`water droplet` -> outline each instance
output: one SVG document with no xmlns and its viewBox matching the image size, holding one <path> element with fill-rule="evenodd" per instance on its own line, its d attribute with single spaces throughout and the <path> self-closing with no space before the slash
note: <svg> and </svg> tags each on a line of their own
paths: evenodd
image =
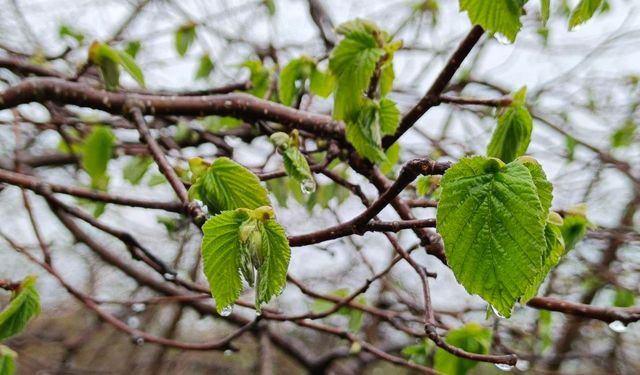
<svg viewBox="0 0 640 375">
<path fill-rule="evenodd" d="M 492 312 L 499 318 L 504 318 L 506 317 L 501 314 L 500 313 L 495 307 L 491 305 Z"/>
<path fill-rule="evenodd" d="M 516 364 L 515 366 L 518 370 L 523 371 L 527 371 L 530 367 L 530 363 L 528 360 L 520 359 L 519 359 Z"/>
<path fill-rule="evenodd" d="M 622 322 L 617 320 L 615 321 L 614 321 L 609 324 L 609 328 L 613 331 L 619 333 L 625 332 L 627 328 L 625 324 Z"/>
<path fill-rule="evenodd" d="M 256 309 L 255 314 L 257 316 L 261 316 L 262 314 L 262 313 L 261 309 Z"/>
<path fill-rule="evenodd" d="M 301 182 L 300 186 L 301 190 L 304 194 L 310 194 L 316 191 L 316 184 L 314 180 L 312 179 L 306 179 Z"/>
<path fill-rule="evenodd" d="M 223 352 L 224 356 L 231 356 L 233 353 L 233 351 L 229 349 L 228 349 Z"/>
<path fill-rule="evenodd" d="M 163 275 L 164 279 L 168 281 L 172 281 L 176 279 L 176 275 L 171 273 L 164 273 Z"/>
<path fill-rule="evenodd" d="M 138 346 L 140 346 L 144 344 L 145 342 L 144 338 L 137 336 L 132 336 L 131 339 L 134 344 Z"/>
<path fill-rule="evenodd" d="M 225 306 L 220 313 L 221 316 L 225 317 L 230 315 L 233 311 L 233 305 L 227 305 L 229 306 Z"/>
<path fill-rule="evenodd" d="M 583 25 L 585 24 L 579 24 L 574 26 L 569 30 L 572 31 L 578 31 L 583 28 Z"/>
<path fill-rule="evenodd" d="M 145 311 L 146 309 L 146 304 L 142 303 L 135 303 L 131 305 L 131 310 L 136 313 L 140 313 Z"/>
<path fill-rule="evenodd" d="M 494 365 L 499 369 L 503 371 L 508 372 L 512 370 L 513 368 L 513 366 L 507 364 L 503 364 L 497 363 Z"/>
<path fill-rule="evenodd" d="M 506 45 L 512 44 L 512 43 L 509 38 L 508 38 L 504 35 L 500 33 L 495 33 L 494 36 L 497 41 L 501 44 Z"/>
<path fill-rule="evenodd" d="M 132 328 L 138 328 L 140 325 L 140 320 L 139 318 L 135 316 L 132 316 L 127 319 L 127 325 Z"/>
<path fill-rule="evenodd" d="M 231 107 L 232 106 L 232 102 L 230 100 L 226 100 L 225 102 L 224 100 L 224 107 L 227 108 Z"/>
</svg>

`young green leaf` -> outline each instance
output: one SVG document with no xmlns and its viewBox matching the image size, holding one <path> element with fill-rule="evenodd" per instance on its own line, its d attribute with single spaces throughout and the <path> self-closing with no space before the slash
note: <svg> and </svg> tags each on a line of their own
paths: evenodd
<svg viewBox="0 0 640 375">
<path fill-rule="evenodd" d="M 383 174 L 388 175 L 392 172 L 395 166 L 398 162 L 400 160 L 400 156 L 401 150 L 399 142 L 395 142 L 394 144 L 387 149 L 385 153 L 387 159 L 379 165 L 380 170 Z"/>
<path fill-rule="evenodd" d="M 564 242 L 561 231 L 559 226 L 549 221 L 547 221 L 545 228 L 545 241 L 546 245 L 544 254 L 543 255 L 543 265 L 532 284 L 527 288 L 520 302 L 525 303 L 532 298 L 535 297 L 541 285 L 544 281 L 549 271 L 558 264 L 560 260 L 565 254 L 565 249 Z"/>
<path fill-rule="evenodd" d="M 485 30 L 491 33 L 498 33 L 503 35 L 512 42 L 514 42 L 518 33 L 523 25 L 520 20 L 526 0 L 495 0 L 491 1 L 481 0 L 459 0 L 460 10 L 467 12 L 472 23 L 482 26 Z"/>
<path fill-rule="evenodd" d="M 271 72 L 263 65 L 261 61 L 257 60 L 251 60 L 243 63 L 242 66 L 248 68 L 250 71 L 250 79 L 252 84 L 252 88 L 248 92 L 257 97 L 263 98 L 269 89 Z"/>
<path fill-rule="evenodd" d="M 635 135 L 637 130 L 637 126 L 636 122 L 632 119 L 628 119 L 621 127 L 617 128 L 611 136 L 611 146 L 614 148 L 621 148 L 630 146 L 634 141 Z"/>
<path fill-rule="evenodd" d="M 410 361 L 424 366 L 429 366 L 431 359 L 431 353 L 434 347 L 433 341 L 428 340 L 424 340 L 414 345 L 406 346 L 401 352 L 401 354 Z"/>
<path fill-rule="evenodd" d="M 283 151 L 283 155 L 284 166 L 288 175 L 297 181 L 302 184 L 308 184 L 313 183 L 314 187 L 310 190 L 315 190 L 315 182 L 311 170 L 305 157 L 297 147 L 290 147 Z"/>
<path fill-rule="evenodd" d="M 256 310 L 260 311 L 262 305 L 281 292 L 286 282 L 286 275 L 291 251 L 284 230 L 273 218 L 273 210 L 269 207 L 260 207 L 255 210 L 241 209 L 233 211 L 226 211 L 209 219 L 203 226 L 202 252 L 204 265 L 204 271 L 209 281 L 212 294 L 216 301 L 218 313 L 228 312 L 242 290 L 242 274 L 250 285 L 256 282 Z M 253 277 L 257 270 L 257 279 Z"/>
<path fill-rule="evenodd" d="M 199 60 L 199 64 L 195 76 L 195 80 L 205 79 L 209 77 L 214 68 L 214 64 L 209 55 L 205 53 L 201 56 Z"/>
<path fill-rule="evenodd" d="M 66 24 L 64 24 L 59 27 L 58 31 L 58 35 L 60 39 L 64 39 L 68 37 L 76 41 L 78 45 L 82 44 L 85 38 L 85 35 L 81 32 Z"/>
<path fill-rule="evenodd" d="M 335 78 L 330 72 L 322 72 L 316 65 L 312 70 L 309 87 L 310 92 L 314 94 L 321 97 L 326 98 L 332 93 L 336 85 Z"/>
<path fill-rule="evenodd" d="M 460 328 L 450 330 L 444 340 L 449 344 L 464 350 L 468 352 L 480 354 L 488 354 L 491 343 L 492 334 L 490 329 L 481 326 L 475 323 L 470 323 Z M 461 358 L 450 353 L 441 348 L 437 348 L 434 360 L 434 369 L 446 375 L 465 375 L 471 370 L 478 365 L 477 361 Z"/>
<path fill-rule="evenodd" d="M 224 129 L 228 129 L 235 128 L 239 126 L 243 123 L 241 120 L 231 117 L 211 116 L 207 116 L 202 120 L 202 124 L 205 126 L 208 131 L 213 132 L 218 132 Z"/>
<path fill-rule="evenodd" d="M 586 233 L 589 225 L 589 221 L 583 214 L 575 213 L 567 213 L 563 219 L 563 225 L 561 226 L 561 230 L 565 245 L 567 251 L 573 249 Z"/>
<path fill-rule="evenodd" d="M 144 75 L 141 69 L 137 64 L 132 56 L 127 53 L 123 51 L 116 51 L 119 57 L 119 61 L 117 61 L 125 70 L 140 86 L 145 87 L 145 82 Z"/>
<path fill-rule="evenodd" d="M 142 45 L 140 40 L 134 40 L 128 42 L 124 50 L 125 54 L 126 53 L 134 59 L 136 58 L 138 54 L 141 49 Z"/>
<path fill-rule="evenodd" d="M 536 186 L 528 168 L 520 163 L 511 163 L 507 165 L 496 159 L 481 157 L 464 158 L 447 170 L 441 181 L 442 192 L 437 214 L 437 227 L 444 241 L 447 260 L 457 279 L 469 293 L 479 295 L 496 308 L 499 313 L 508 317 L 514 304 L 534 281 L 542 266 L 542 260 L 545 250 L 544 222 L 548 214 L 543 209 Z"/>
<path fill-rule="evenodd" d="M 0 344 L 0 375 L 13 375 L 16 369 L 15 362 L 16 356 L 17 358 L 17 353 L 16 353 L 8 347 Z"/>
<path fill-rule="evenodd" d="M 524 88 L 515 96 L 512 106 L 506 109 L 499 115 L 497 125 L 487 149 L 487 155 L 491 157 L 496 157 L 508 163 L 520 156 L 524 155 L 530 143 L 532 130 L 532 119 L 528 111 L 524 105 L 524 100 L 519 100 L 519 96 L 524 96 L 523 92 Z"/>
<path fill-rule="evenodd" d="M 634 293 L 630 290 L 622 287 L 618 287 L 615 292 L 613 306 L 618 307 L 624 308 L 631 307 L 635 305 L 636 301 Z"/>
<path fill-rule="evenodd" d="M 590 20 L 598 9 L 602 6 L 604 0 L 581 0 L 578 4 L 573 10 L 570 17 L 569 22 L 569 30 L 573 29 L 577 26 Z"/>
<path fill-rule="evenodd" d="M 395 78 L 395 74 L 392 61 L 388 61 L 388 62 L 384 64 L 381 71 L 380 82 L 380 94 L 382 97 L 386 97 L 388 93 L 392 91 L 393 83 Z"/>
<path fill-rule="evenodd" d="M 546 25 L 549 19 L 550 15 L 550 0 L 540 0 L 541 4 L 541 16 L 543 27 L 546 27 Z"/>
<path fill-rule="evenodd" d="M 196 38 L 196 26 L 193 22 L 189 22 L 177 28 L 175 35 L 175 46 L 176 50 L 181 57 L 185 56 L 188 50 L 195 40 Z"/>
<path fill-rule="evenodd" d="M 148 170 L 149 166 L 153 164 L 153 159 L 149 157 L 143 156 L 136 156 L 131 159 L 123 169 L 123 178 L 128 181 L 133 185 L 138 185 Z"/>
<path fill-rule="evenodd" d="M 279 88 L 280 102 L 287 106 L 291 106 L 299 95 L 304 91 L 305 83 L 310 77 L 315 67 L 315 62 L 307 57 L 302 57 L 291 61 L 280 71 Z"/>
<path fill-rule="evenodd" d="M 389 99 L 380 99 L 379 108 L 379 116 L 380 128 L 383 134 L 393 134 L 396 130 L 400 121 L 401 114 L 397 107 L 395 102 Z"/>
<path fill-rule="evenodd" d="M 106 175 L 108 163 L 111 159 L 113 155 L 113 147 L 116 138 L 110 128 L 105 126 L 95 126 L 85 140 L 82 147 L 82 165 L 85 170 L 94 181 L 102 178 Z"/>
<path fill-rule="evenodd" d="M 189 192 L 192 197 L 199 197 L 207 206 L 210 212 L 213 213 L 240 208 L 247 208 L 254 209 L 262 206 L 266 206 L 270 205 L 266 189 L 261 185 L 257 176 L 247 169 L 229 158 L 222 157 L 215 160 L 209 167 L 204 174 L 201 175 L 190 188 Z"/>
<path fill-rule="evenodd" d="M 386 158 L 384 151 L 381 145 L 381 131 L 379 121 L 379 109 L 376 103 L 370 100 L 365 100 L 360 110 L 356 122 L 347 122 L 346 127 L 346 138 L 354 147 L 359 153 L 371 161 L 376 162 L 384 161 Z"/>
<path fill-rule="evenodd" d="M 89 49 L 89 61 L 99 67 L 104 83 L 108 90 L 112 90 L 117 88 L 119 84 L 119 66 L 122 66 L 132 78 L 138 82 L 141 86 L 145 85 L 143 73 L 131 55 L 125 52 L 116 50 L 104 43 L 93 42 Z"/>
<path fill-rule="evenodd" d="M 40 313 L 40 300 L 38 292 L 35 288 L 35 284 L 37 280 L 37 276 L 27 276 L 21 283 L 18 289 L 13 292 L 10 303 L 0 313 L 0 341 L 19 333 L 23 330 L 29 321 Z"/>
</svg>

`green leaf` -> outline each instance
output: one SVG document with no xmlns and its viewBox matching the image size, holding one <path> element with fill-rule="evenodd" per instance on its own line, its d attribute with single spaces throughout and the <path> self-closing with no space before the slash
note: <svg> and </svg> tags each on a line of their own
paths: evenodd
<svg viewBox="0 0 640 375">
<path fill-rule="evenodd" d="M 13 375 L 16 370 L 15 360 L 18 354 L 16 353 L 8 347 L 0 344 L 0 375 Z"/>
<path fill-rule="evenodd" d="M 321 97 L 326 98 L 332 93 L 335 87 L 336 83 L 335 77 L 329 72 L 322 72 L 316 65 L 312 70 L 309 88 L 310 92 L 316 95 Z"/>
<path fill-rule="evenodd" d="M 275 178 L 267 180 L 266 184 L 269 191 L 275 197 L 277 202 L 280 207 L 287 208 L 289 192 L 287 180 L 286 176 L 285 178 Z"/>
<path fill-rule="evenodd" d="M 493 133 L 492 138 L 487 148 L 487 155 L 491 157 L 495 157 L 500 159 L 507 163 L 510 162 L 516 158 L 525 154 L 531 140 L 532 126 L 532 119 L 527 109 L 523 104 L 518 104 L 514 99 L 514 104 L 505 110 L 498 118 L 497 126 Z"/>
<path fill-rule="evenodd" d="M 565 249 L 564 242 L 561 231 L 559 226 L 550 222 L 547 222 L 545 228 L 545 241 L 546 243 L 545 252 L 543 256 L 543 265 L 535 279 L 524 294 L 520 302 L 525 303 L 532 298 L 535 297 L 541 285 L 552 268 L 558 264 L 562 256 L 565 255 Z"/>
<path fill-rule="evenodd" d="M 380 46 L 379 42 L 372 33 L 375 26 L 365 21 L 357 20 L 340 25 L 335 31 L 346 36 L 331 53 L 329 67 L 337 79 L 337 89 L 335 95 L 333 117 L 339 120 L 352 118 L 359 107 L 363 94 L 368 87 L 371 78 L 375 70 L 378 60 L 385 54 L 385 50 Z"/>
<path fill-rule="evenodd" d="M 267 10 L 269 15 L 271 16 L 275 15 L 276 11 L 276 4 L 275 0 L 262 0 L 262 5 L 264 5 L 265 6 Z"/>
<path fill-rule="evenodd" d="M 546 26 L 550 16 L 550 0 L 540 0 L 541 4 L 541 14 L 542 22 L 543 26 Z"/>
<path fill-rule="evenodd" d="M 536 188 L 543 212 L 548 215 L 552 203 L 553 195 L 553 185 L 548 181 L 545 173 L 540 164 L 535 159 L 525 156 L 517 159 L 517 163 L 521 163 L 527 167 L 531 175 Z M 544 221 L 547 222 L 547 216 L 544 216 Z"/>
<path fill-rule="evenodd" d="M 242 289 L 242 274 L 250 285 L 254 283 L 253 273 L 257 270 L 256 293 L 256 310 L 260 311 L 261 305 L 268 302 L 272 297 L 280 294 L 286 283 L 286 276 L 290 255 L 290 249 L 284 229 L 273 218 L 273 210 L 269 207 L 261 207 L 255 210 L 241 209 L 233 211 L 226 211 L 209 219 L 203 226 L 202 252 L 205 272 L 219 313 L 227 312 L 238 297 Z"/>
<path fill-rule="evenodd" d="M 214 68 L 214 65 L 209 55 L 205 53 L 201 56 L 199 60 L 199 64 L 195 76 L 195 80 L 205 79 L 209 77 Z"/>
<path fill-rule="evenodd" d="M 620 148 L 627 147 L 633 144 L 635 135 L 637 130 L 637 125 L 632 119 L 628 119 L 621 127 L 617 128 L 611 136 L 611 144 L 613 148 Z"/>
<path fill-rule="evenodd" d="M 500 33 L 514 43 L 516 37 L 522 26 L 520 19 L 526 0 L 494 0 L 490 1 L 482 0 L 459 0 L 460 10 L 467 11 L 469 17 L 472 23 L 482 26 L 485 30 L 491 33 Z"/>
<path fill-rule="evenodd" d="M 203 119 L 202 123 L 208 131 L 213 132 L 218 132 L 225 129 L 230 129 L 239 127 L 243 122 L 240 120 L 232 117 L 216 116 L 208 116 Z"/>
<path fill-rule="evenodd" d="M 379 167 L 381 172 L 386 175 L 389 175 L 393 170 L 393 169 L 400 159 L 401 148 L 399 142 L 396 142 L 386 150 L 385 154 L 387 159 L 381 163 Z"/>
<path fill-rule="evenodd" d="M 244 215 L 237 211 L 226 211 L 211 218 L 203 225 L 202 254 L 204 266 L 203 270 L 209 282 L 212 295 L 215 300 L 218 313 L 222 313 L 235 303 L 242 289 L 242 283 L 240 271 L 240 249 L 239 228 L 245 219 Z"/>
<path fill-rule="evenodd" d="M 111 159 L 113 155 L 113 147 L 116 138 L 110 128 L 105 126 L 95 126 L 85 140 L 82 147 L 82 165 L 85 170 L 94 181 L 102 178 L 106 175 L 108 163 Z"/>
<path fill-rule="evenodd" d="M 432 176 L 419 176 L 417 180 L 416 181 L 416 192 L 418 196 L 426 196 L 431 191 L 432 183 Z"/>
<path fill-rule="evenodd" d="M 581 0 L 578 4 L 573 10 L 570 17 L 569 22 L 569 30 L 573 29 L 577 26 L 587 21 L 592 18 L 596 11 L 600 8 L 603 3 L 603 0 Z"/>
<path fill-rule="evenodd" d="M 387 99 L 381 99 L 379 105 L 379 114 L 380 128 L 383 134 L 393 134 L 396 130 L 400 121 L 401 114 L 397 107 L 395 102 L 391 100 Z"/>
<path fill-rule="evenodd" d="M 103 80 L 108 90 L 112 90 L 118 87 L 119 83 L 119 66 L 122 66 L 128 73 L 135 80 L 143 87 L 145 83 L 143 73 L 131 55 L 125 52 L 116 50 L 104 43 L 93 42 L 89 49 L 89 58 L 90 62 L 98 66 L 100 70 Z"/>
<path fill-rule="evenodd" d="M 156 174 L 152 174 L 148 180 L 147 185 L 150 187 L 154 187 L 168 182 L 163 174 L 159 173 L 154 173 Z"/>
<path fill-rule="evenodd" d="M 192 22 L 188 22 L 177 29 L 175 35 L 175 47 L 177 52 L 181 57 L 185 56 L 188 50 L 195 40 L 196 36 L 196 25 Z"/>
<path fill-rule="evenodd" d="M 464 158 L 447 170 L 441 181 L 442 192 L 437 213 L 437 227 L 444 241 L 447 260 L 457 279 L 470 294 L 478 294 L 497 309 L 500 314 L 509 317 L 514 304 L 534 281 L 542 266 L 542 260 L 545 250 L 544 228 L 547 215 L 541 204 L 536 186 L 528 168 L 520 163 L 511 163 L 506 165 L 497 159 L 481 157 Z"/>
<path fill-rule="evenodd" d="M 149 166 L 153 164 L 153 159 L 149 157 L 143 156 L 136 156 L 131 159 L 123 169 L 123 178 L 128 181 L 133 185 L 138 185 L 148 170 Z"/>
<path fill-rule="evenodd" d="M 312 172 L 305 157 L 297 147 L 288 147 L 283 154 L 284 167 L 288 175 L 300 183 L 304 183 L 308 181 L 314 181 Z"/>
<path fill-rule="evenodd" d="M 567 251 L 573 249 L 577 244 L 585 235 L 587 231 L 589 225 L 589 221 L 584 215 L 580 214 L 575 214 L 569 213 L 564 216 L 563 221 L 563 225 L 561 226 L 561 230 L 565 245 Z"/>
<path fill-rule="evenodd" d="M 130 56 L 135 59 L 137 56 L 142 46 L 141 41 L 137 40 L 133 40 L 128 42 L 124 50 L 124 52 L 128 54 Z"/>
<path fill-rule="evenodd" d="M 464 350 L 468 352 L 480 354 L 488 354 L 491 343 L 492 334 L 490 329 L 481 326 L 475 323 L 469 323 L 461 328 L 450 330 L 444 340 L 449 344 Z M 434 360 L 434 369 L 446 375 L 465 375 L 479 364 L 476 361 L 461 358 L 450 353 L 441 348 L 437 348 Z"/>
<path fill-rule="evenodd" d="M 613 304 L 613 306 L 618 307 L 625 308 L 634 306 L 636 302 L 634 293 L 626 288 L 617 287 L 616 289 Z"/>
<path fill-rule="evenodd" d="M 432 341 L 428 340 L 424 340 L 417 344 L 408 346 L 404 348 L 401 352 L 402 355 L 410 361 L 424 366 L 428 366 L 430 362 L 430 354 L 433 349 L 434 345 Z"/>
<path fill-rule="evenodd" d="M 13 292 L 10 303 L 0 313 L 0 341 L 19 333 L 23 330 L 29 321 L 40 313 L 40 300 L 38 292 L 35 288 L 35 284 L 37 280 L 36 276 L 31 275 L 26 277 L 21 283 L 18 289 Z"/>
<path fill-rule="evenodd" d="M 254 209 L 262 206 L 266 206 L 270 205 L 266 189 L 261 185 L 257 176 L 247 169 L 229 158 L 222 157 L 215 160 L 203 175 L 198 178 L 190 189 L 190 195 L 197 194 L 206 205 L 211 213 L 242 208 Z"/>
<path fill-rule="evenodd" d="M 309 57 L 302 57 L 291 61 L 280 71 L 279 88 L 280 102 L 286 106 L 290 106 L 294 104 L 298 96 L 304 91 L 305 85 L 305 81 L 311 76 L 312 72 L 315 68 L 315 63 Z"/>
<path fill-rule="evenodd" d="M 363 102 L 363 106 L 360 110 L 357 119 L 355 123 L 347 122 L 346 127 L 346 138 L 354 147 L 357 152 L 373 162 L 380 162 L 386 159 L 381 143 L 381 131 L 379 121 L 379 112 L 377 104 L 370 100 Z"/>
<path fill-rule="evenodd" d="M 145 87 L 145 81 L 144 76 L 142 71 L 135 61 L 134 58 L 127 53 L 122 51 L 117 51 L 119 58 L 118 62 L 125 70 L 140 86 Z"/>
<path fill-rule="evenodd" d="M 76 30 L 72 27 L 70 25 L 64 24 L 59 27 L 58 31 L 58 35 L 60 39 L 65 39 L 65 37 L 68 37 L 74 39 L 77 43 L 79 46 L 84 41 L 85 37 L 84 33 L 81 32 Z"/>
<path fill-rule="evenodd" d="M 250 71 L 250 79 L 252 84 L 252 88 L 248 92 L 257 97 L 263 98 L 269 89 L 271 73 L 270 70 L 263 66 L 262 62 L 258 60 L 251 60 L 243 63 L 242 66 L 248 68 Z"/>
<path fill-rule="evenodd" d="M 381 72 L 380 83 L 380 95 L 385 98 L 389 92 L 391 92 L 393 84 L 395 78 L 395 74 L 392 61 L 390 61 L 383 65 Z"/>
</svg>

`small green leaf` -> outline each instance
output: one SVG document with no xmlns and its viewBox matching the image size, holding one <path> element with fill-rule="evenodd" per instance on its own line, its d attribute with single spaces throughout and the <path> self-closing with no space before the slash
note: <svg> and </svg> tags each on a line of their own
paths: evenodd
<svg viewBox="0 0 640 375">
<path fill-rule="evenodd" d="M 393 134 L 396 130 L 400 121 L 401 114 L 397 107 L 395 102 L 391 100 L 387 99 L 381 99 L 379 105 L 379 114 L 380 128 L 383 134 Z"/>
<path fill-rule="evenodd" d="M 581 0 L 572 12 L 569 21 L 569 30 L 573 29 L 577 26 L 588 21 L 602 5 L 604 0 Z"/>
<path fill-rule="evenodd" d="M 15 360 L 18 354 L 16 353 L 8 347 L 0 344 L 0 375 L 13 375 L 16 370 Z"/>
<path fill-rule="evenodd" d="M 315 67 L 315 63 L 309 57 L 302 57 L 291 61 L 280 71 L 279 88 L 280 102 L 286 106 L 290 106 L 295 103 L 296 98 L 304 91 L 305 83 L 310 77 Z"/>
<path fill-rule="evenodd" d="M 410 361 L 427 367 L 430 363 L 430 356 L 434 346 L 433 342 L 429 340 L 424 340 L 417 344 L 408 346 L 404 348 L 401 352 L 402 355 Z"/>
<path fill-rule="evenodd" d="M 322 72 L 316 65 L 311 73 L 309 89 L 311 93 L 320 97 L 327 98 L 333 91 L 336 85 L 335 78 L 330 72 Z"/>
<path fill-rule="evenodd" d="M 262 62 L 258 60 L 251 60 L 243 63 L 242 66 L 248 68 L 250 71 L 250 79 L 252 84 L 252 88 L 248 92 L 257 97 L 263 98 L 269 89 L 271 73 L 270 70 L 263 66 Z"/>
<path fill-rule="evenodd" d="M 470 323 L 460 328 L 450 330 L 444 340 L 449 344 L 471 353 L 484 354 L 488 354 L 491 343 L 492 334 L 490 329 L 481 326 L 475 323 Z M 441 348 L 437 348 L 434 360 L 434 369 L 446 375 L 465 375 L 479 364 L 475 361 L 461 358 L 450 353 Z"/>
<path fill-rule="evenodd" d="M 136 156 L 131 159 L 123 169 L 123 178 L 128 181 L 133 185 L 138 185 L 148 170 L 149 166 L 153 164 L 153 159 L 149 157 L 143 156 Z"/>
<path fill-rule="evenodd" d="M 90 62 L 98 66 L 100 69 L 102 77 L 108 90 L 112 90 L 117 88 L 119 84 L 119 66 L 122 66 L 128 73 L 135 80 L 143 87 L 145 83 L 143 73 L 131 55 L 125 52 L 116 50 L 104 43 L 93 42 L 89 49 L 89 58 Z"/>
<path fill-rule="evenodd" d="M 613 304 L 613 306 L 618 307 L 625 308 L 634 306 L 636 302 L 634 293 L 626 288 L 617 287 L 616 289 Z"/>
<path fill-rule="evenodd" d="M 506 165 L 497 159 L 481 157 L 464 158 L 448 169 L 441 181 L 442 192 L 437 213 L 437 227 L 444 241 L 447 260 L 457 279 L 470 294 L 478 294 L 497 309 L 500 314 L 509 317 L 514 304 L 534 281 L 540 271 L 545 250 L 544 228 L 547 215 L 541 204 L 538 191 L 528 167 L 517 162 Z"/>
<path fill-rule="evenodd" d="M 137 40 L 133 40 L 128 42 L 124 50 L 124 52 L 128 54 L 130 56 L 135 59 L 140 51 L 142 46 L 141 41 Z"/>
<path fill-rule="evenodd" d="M 550 0 L 540 0 L 541 4 L 541 14 L 542 22 L 543 26 L 546 26 L 550 16 Z"/>
<path fill-rule="evenodd" d="M 229 129 L 236 128 L 243 123 L 241 120 L 232 117 L 214 116 L 207 116 L 202 120 L 202 124 L 205 126 L 208 131 L 213 132 L 218 132 L 224 129 Z"/>
<path fill-rule="evenodd" d="M 247 208 L 254 209 L 262 206 L 266 206 L 270 205 L 266 189 L 261 185 L 257 176 L 247 169 L 229 158 L 222 157 L 215 160 L 203 175 L 199 177 L 191 187 L 189 191 L 191 195 L 197 194 L 206 205 L 211 213 L 217 213 L 221 211 L 232 210 L 239 208 Z"/>
<path fill-rule="evenodd" d="M 159 173 L 154 173 L 156 174 L 152 174 L 148 180 L 147 185 L 150 187 L 154 187 L 168 182 L 163 174 Z"/>
<path fill-rule="evenodd" d="M 482 0 L 459 0 L 460 10 L 467 12 L 472 23 L 482 26 L 485 30 L 491 33 L 500 33 L 514 43 L 516 37 L 522 26 L 520 19 L 526 0 L 494 0 L 490 1 Z"/>
<path fill-rule="evenodd" d="M 259 312 L 262 304 L 268 303 L 272 297 L 280 295 L 286 283 L 286 278 L 288 266 L 290 258 L 290 247 L 284 230 L 280 224 L 273 219 L 265 221 L 260 229 L 262 238 L 262 249 L 265 255 L 264 261 L 258 269 L 258 275 L 256 303 L 256 308 Z"/>
<path fill-rule="evenodd" d="M 633 119 L 627 119 L 623 125 L 615 130 L 615 131 L 611 136 L 611 144 L 613 148 L 621 148 L 630 146 L 634 141 L 635 136 L 637 129 L 637 125 Z"/>
<path fill-rule="evenodd" d="M 296 180 L 300 183 L 304 183 L 308 181 L 314 181 L 312 172 L 305 157 L 298 148 L 294 147 L 290 147 L 285 150 L 283 154 L 283 158 L 285 169 L 288 175 Z"/>
<path fill-rule="evenodd" d="M 359 153 L 371 161 L 376 162 L 384 161 L 386 157 L 381 145 L 381 131 L 379 121 L 379 110 L 377 104 L 370 100 L 363 102 L 363 106 L 360 110 L 357 119 L 355 123 L 347 122 L 346 127 L 346 138 L 354 147 Z"/>
<path fill-rule="evenodd" d="M 181 57 L 185 56 L 188 50 L 195 40 L 196 38 L 196 26 L 193 22 L 189 22 L 177 28 L 175 35 L 175 47 L 177 52 Z"/>
<path fill-rule="evenodd" d="M 21 283 L 18 289 L 13 292 L 10 303 L 0 313 L 0 341 L 19 333 L 23 330 L 29 321 L 40 313 L 40 300 L 38 292 L 35 288 L 37 277 L 32 275 L 25 278 Z"/>
<path fill-rule="evenodd" d="M 520 97 L 521 94 L 516 94 L 513 105 L 503 111 L 498 118 L 498 123 L 491 140 L 487 148 L 487 155 L 491 157 L 495 157 L 500 159 L 507 163 L 524 154 L 528 148 L 531 138 L 533 120 L 530 115 L 524 104 L 518 104 L 525 99 Z M 522 92 L 524 88 L 519 91 Z"/>
<path fill-rule="evenodd" d="M 401 148 L 399 142 L 396 142 L 386 150 L 385 154 L 387 159 L 381 163 L 379 167 L 381 172 L 386 175 L 389 175 L 393 170 L 393 169 L 400 159 Z"/>
<path fill-rule="evenodd" d="M 76 30 L 72 27 L 70 25 L 64 24 L 59 27 L 58 31 L 58 35 L 60 39 L 64 39 L 67 37 L 74 39 L 77 43 L 79 46 L 84 41 L 85 37 L 84 33 L 81 32 Z"/>
<path fill-rule="evenodd" d="M 564 216 L 563 221 L 563 225 L 561 226 L 561 230 L 565 245 L 567 251 L 573 249 L 577 244 L 585 235 L 589 226 L 589 222 L 587 218 L 581 214 L 577 214 L 569 213 Z"/>
<path fill-rule="evenodd" d="M 428 195 L 431 190 L 432 186 L 432 176 L 419 176 L 417 180 L 416 181 L 416 192 L 419 197 Z"/>
<path fill-rule="evenodd" d="M 120 59 L 118 62 L 127 72 L 140 86 L 145 87 L 145 81 L 144 76 L 142 71 L 135 61 L 132 56 L 125 52 L 121 51 L 117 51 L 118 55 Z"/>
<path fill-rule="evenodd" d="M 395 78 L 395 74 L 392 61 L 388 61 L 387 63 L 383 65 L 381 72 L 380 83 L 380 94 L 382 97 L 386 97 L 388 93 L 392 91 L 393 83 Z"/>
<path fill-rule="evenodd" d="M 85 140 L 82 147 L 82 166 L 92 179 L 95 180 L 102 178 L 106 175 L 108 163 L 111 159 L 113 155 L 113 147 L 116 138 L 110 128 L 106 126 L 95 126 Z"/>
<path fill-rule="evenodd" d="M 201 56 L 199 60 L 199 64 L 195 76 L 195 80 L 205 79 L 209 77 L 214 68 L 214 65 L 209 55 L 205 53 Z"/>
<path fill-rule="evenodd" d="M 276 4 L 275 0 L 262 0 L 262 5 L 264 5 L 265 6 L 267 10 L 269 15 L 271 16 L 275 15 L 276 11 Z"/>
</svg>

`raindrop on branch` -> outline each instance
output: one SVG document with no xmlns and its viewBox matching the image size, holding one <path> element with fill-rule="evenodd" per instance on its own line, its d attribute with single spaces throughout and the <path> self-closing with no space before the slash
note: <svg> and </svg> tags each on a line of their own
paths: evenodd
<svg viewBox="0 0 640 375">
<path fill-rule="evenodd" d="M 622 322 L 617 320 L 615 321 L 614 321 L 609 324 L 609 328 L 613 331 L 617 333 L 621 333 L 626 331 L 627 329 L 626 325 Z"/>
<path fill-rule="evenodd" d="M 508 372 L 512 370 L 513 368 L 513 366 L 507 364 L 503 364 L 497 363 L 494 365 L 499 369 L 503 371 Z"/>
<path fill-rule="evenodd" d="M 140 320 L 139 318 L 135 316 L 132 316 L 127 319 L 127 325 L 132 328 L 138 328 L 140 325 Z"/>
<path fill-rule="evenodd" d="M 163 275 L 164 279 L 168 281 L 172 281 L 176 279 L 176 275 L 171 273 L 164 273 Z"/>
<path fill-rule="evenodd" d="M 145 342 L 144 338 L 137 336 L 132 336 L 131 339 L 134 345 L 140 346 L 144 344 Z"/>
<path fill-rule="evenodd" d="M 223 352 L 224 356 L 231 356 L 233 353 L 233 351 L 229 349 L 228 349 Z"/>
<path fill-rule="evenodd" d="M 316 188 L 316 182 L 312 179 L 306 179 L 301 182 L 300 187 L 302 192 L 307 195 L 312 193 L 315 192 Z"/>
<path fill-rule="evenodd" d="M 516 364 L 515 366 L 518 370 L 523 371 L 527 371 L 530 367 L 530 363 L 528 360 L 520 359 L 519 359 Z"/>
<path fill-rule="evenodd" d="M 145 311 L 146 309 L 146 304 L 142 303 L 135 303 L 131 305 L 131 310 L 136 313 L 140 313 Z"/>
<path fill-rule="evenodd" d="M 228 305 L 224 307 L 220 313 L 221 316 L 225 317 L 231 315 L 231 314 L 233 311 L 233 305 Z"/>
</svg>

